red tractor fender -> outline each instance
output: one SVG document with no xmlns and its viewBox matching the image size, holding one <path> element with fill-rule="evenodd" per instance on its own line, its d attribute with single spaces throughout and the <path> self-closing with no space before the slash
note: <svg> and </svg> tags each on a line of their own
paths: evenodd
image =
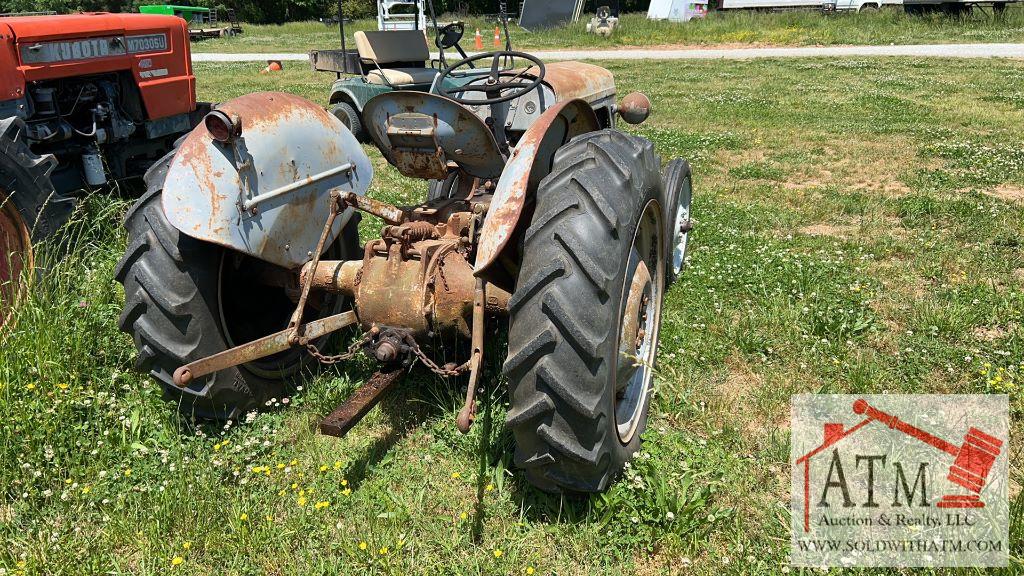
<svg viewBox="0 0 1024 576">
<path fill-rule="evenodd" d="M 541 116 L 524 134 L 506 165 L 496 186 L 494 196 L 482 227 L 474 270 L 475 276 L 483 276 L 496 260 L 520 226 L 520 217 L 528 197 L 536 193 L 537 185 L 550 171 L 554 154 L 563 145 L 576 136 L 600 129 L 600 124 L 592 107 L 582 99 L 573 99 L 558 103 L 545 111 Z"/>
</svg>

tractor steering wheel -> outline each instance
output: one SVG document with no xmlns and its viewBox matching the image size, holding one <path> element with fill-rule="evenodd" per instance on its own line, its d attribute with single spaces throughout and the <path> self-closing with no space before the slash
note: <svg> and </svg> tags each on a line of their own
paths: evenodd
<svg viewBox="0 0 1024 576">
<path fill-rule="evenodd" d="M 463 105 L 489 105 L 505 102 L 521 97 L 540 85 L 545 75 L 544 62 L 535 56 L 515 51 L 493 51 L 468 57 L 448 67 L 440 73 L 435 82 L 439 94 Z M 532 81 L 518 81 L 530 67 L 514 73 L 511 69 L 502 69 L 500 63 L 502 59 L 509 59 L 514 63 L 514 58 L 521 58 L 530 62 L 538 69 Z M 443 81 L 449 77 L 463 78 L 471 75 L 488 76 L 484 85 L 466 85 L 448 90 Z M 492 59 L 489 73 L 455 73 L 455 69 L 488 58 Z M 452 92 L 484 92 L 489 98 L 482 100 L 471 100 L 464 97 L 453 95 Z M 502 82 L 501 77 L 512 77 Z M 501 92 L 512 89 L 507 95 Z"/>
</svg>

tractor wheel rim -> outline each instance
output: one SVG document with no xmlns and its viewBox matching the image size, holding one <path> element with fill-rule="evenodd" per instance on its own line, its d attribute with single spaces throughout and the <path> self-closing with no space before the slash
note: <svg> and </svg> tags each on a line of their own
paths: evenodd
<svg viewBox="0 0 1024 576">
<path fill-rule="evenodd" d="M 615 370 L 615 423 L 620 442 L 627 444 L 632 440 L 640 426 L 651 388 L 660 320 L 664 266 L 661 208 L 655 201 L 647 204 L 642 215 L 630 249 L 623 296 L 623 308 Z"/>
<path fill-rule="evenodd" d="M 217 295 L 221 331 L 228 347 L 234 347 L 278 331 L 285 328 L 294 311 L 298 295 L 298 284 L 288 287 L 261 280 L 264 276 L 261 271 L 270 269 L 271 278 L 282 278 L 283 269 L 274 273 L 275 266 L 256 258 L 231 251 L 225 251 L 222 255 L 218 273 Z M 248 371 L 263 378 L 275 379 L 294 371 L 295 367 L 303 362 L 303 355 L 296 350 L 290 350 L 241 365 Z M 344 299 L 340 297 L 328 297 L 321 301 L 320 311 L 311 298 L 304 317 L 308 321 L 341 311 Z M 312 343 L 319 347 L 323 341 Z"/>
<path fill-rule="evenodd" d="M 691 188 L 688 181 L 684 181 L 683 187 L 680 191 L 675 212 L 676 217 L 673 229 L 672 260 L 672 268 L 674 275 L 678 275 L 684 266 L 687 248 L 690 222 Z"/>
<path fill-rule="evenodd" d="M 5 323 L 15 302 L 23 295 L 24 291 L 21 281 L 22 273 L 27 268 L 30 272 L 34 267 L 34 259 L 29 228 L 14 204 L 4 192 L 0 189 L 0 325 Z"/>
</svg>

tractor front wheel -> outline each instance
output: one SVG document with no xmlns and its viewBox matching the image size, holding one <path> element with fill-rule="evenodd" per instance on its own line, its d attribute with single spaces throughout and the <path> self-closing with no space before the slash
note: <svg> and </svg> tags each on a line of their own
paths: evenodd
<svg viewBox="0 0 1024 576">
<path fill-rule="evenodd" d="M 671 285 L 681 273 L 685 263 L 691 226 L 692 177 L 689 163 L 682 159 L 674 159 L 666 165 L 662 178 L 664 187 L 665 196 L 663 204 L 667 215 L 666 222 L 668 226 L 666 233 L 668 244 L 666 263 L 666 286 Z"/>
<path fill-rule="evenodd" d="M 287 287 L 288 271 L 253 258 L 182 234 L 168 222 L 162 207 L 162 185 L 171 156 L 167 156 L 146 174 L 148 189 L 127 214 L 128 247 L 116 270 L 116 278 L 125 288 L 125 306 L 120 318 L 120 329 L 132 336 L 138 351 L 137 368 L 153 377 L 186 415 L 209 419 L 230 419 L 261 407 L 272 398 L 281 398 L 313 360 L 306 351 L 292 350 L 199 378 L 184 389 L 174 386 L 173 373 L 180 366 L 285 328 L 295 307 L 298 286 Z M 355 223 L 348 226 L 327 252 L 332 259 L 353 257 L 359 254 Z M 306 315 L 309 320 L 339 312 L 344 303 L 340 297 L 311 299 Z"/>
<path fill-rule="evenodd" d="M 556 152 L 551 173 L 539 184 L 536 208 L 525 236 L 522 264 L 510 307 L 509 354 L 503 368 L 509 382 L 511 403 L 507 419 L 516 441 L 515 461 L 530 482 L 544 491 L 592 492 L 603 491 L 639 446 L 650 403 L 666 267 L 660 163 L 649 140 L 612 130 L 602 130 L 577 137 Z"/>
</svg>

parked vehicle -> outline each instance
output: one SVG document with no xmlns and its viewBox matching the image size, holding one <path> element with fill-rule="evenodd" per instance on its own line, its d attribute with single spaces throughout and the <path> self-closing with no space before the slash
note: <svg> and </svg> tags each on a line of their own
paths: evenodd
<svg viewBox="0 0 1024 576">
<path fill-rule="evenodd" d="M 137 14 L 74 14 L 0 18 L 0 237 L 0 310 L 20 294 L 21 271 L 34 266 L 33 244 L 55 235 L 71 214 L 79 191 L 142 175 L 155 161 L 173 148 L 174 141 L 193 128 L 210 108 L 207 104 L 197 103 L 185 21 L 176 17 Z"/>
<path fill-rule="evenodd" d="M 514 460 L 534 485 L 546 491 L 596 492 L 605 489 L 640 443 L 650 405 L 663 299 L 669 276 L 680 273 L 690 226 L 691 175 L 685 161 L 670 161 L 664 174 L 651 141 L 619 130 L 616 121 L 643 122 L 651 110 L 648 97 L 634 92 L 616 103 L 615 81 L 610 71 L 581 61 L 547 64 L 535 56 L 509 49 L 479 54 L 448 65 L 438 73 L 431 92 L 393 89 L 370 98 L 363 108 L 364 130 L 393 170 L 410 177 L 449 184 L 431 199 L 411 206 L 396 206 L 365 196 L 375 171 L 361 144 L 337 117 L 301 97 L 279 93 L 253 93 L 222 104 L 146 177 L 151 191 L 136 203 L 126 220 L 129 247 L 116 272 L 126 297 L 123 327 L 139 349 L 139 367 L 153 376 L 188 415 L 231 419 L 281 396 L 311 362 L 342 362 L 364 352 L 381 364 L 378 372 L 320 424 L 322 433 L 345 434 L 415 363 L 442 377 L 467 376 L 465 401 L 456 422 L 466 432 L 475 418 L 477 389 L 484 385 L 485 337 L 507 325 L 508 355 L 502 366 L 511 393 L 507 420 L 517 444 Z M 364 212 L 384 221 L 380 236 L 359 247 L 355 224 Z M 325 353 L 326 336 L 351 326 L 361 331 L 340 355 Z"/>
</svg>

